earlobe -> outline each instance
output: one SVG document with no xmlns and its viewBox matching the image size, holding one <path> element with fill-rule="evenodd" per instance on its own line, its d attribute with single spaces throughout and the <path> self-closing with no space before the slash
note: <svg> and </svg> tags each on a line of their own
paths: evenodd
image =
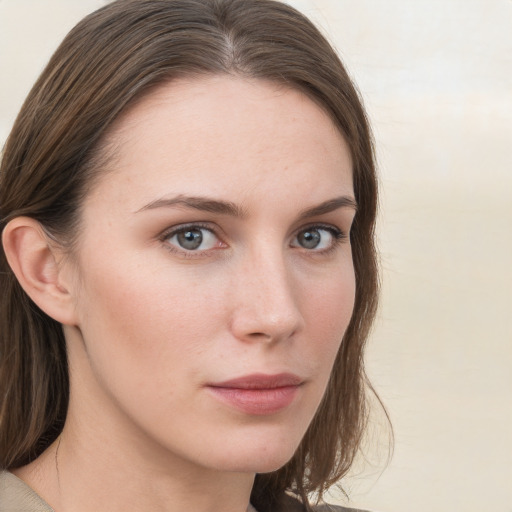
<svg viewBox="0 0 512 512">
<path fill-rule="evenodd" d="M 4 229 L 2 235 L 2 241 L 7 260 L 21 286 L 27 294 L 41 310 L 57 321 L 69 325 L 76 324 L 73 299 L 69 284 L 64 281 L 61 263 L 63 254 L 49 239 L 39 222 L 29 217 L 17 217 L 9 222 Z"/>
</svg>

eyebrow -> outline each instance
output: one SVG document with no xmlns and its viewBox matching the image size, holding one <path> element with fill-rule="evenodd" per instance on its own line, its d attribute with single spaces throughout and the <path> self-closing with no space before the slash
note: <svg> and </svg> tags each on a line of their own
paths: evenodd
<svg viewBox="0 0 512 512">
<path fill-rule="evenodd" d="M 231 216 L 239 218 L 243 218 L 247 215 L 244 210 L 233 202 L 202 197 L 178 195 L 178 196 L 171 198 L 163 198 L 153 201 L 136 211 L 136 213 L 143 211 L 166 207 L 183 206 L 192 209 Z"/>
<path fill-rule="evenodd" d="M 347 208 L 354 209 L 356 212 L 358 208 L 356 200 L 352 197 L 348 196 L 341 196 L 324 202 L 316 206 L 303 210 L 299 215 L 299 220 L 303 220 L 311 217 L 323 215 L 331 212 L 341 208 Z"/>
<path fill-rule="evenodd" d="M 178 195 L 172 198 L 161 198 L 151 202 L 135 212 L 137 213 L 158 208 L 180 206 L 206 212 L 221 214 L 243 219 L 247 216 L 244 209 L 233 202 L 203 197 Z M 326 214 L 341 208 L 350 208 L 357 211 L 357 203 L 354 198 L 347 196 L 341 196 L 326 201 L 315 206 L 301 211 L 298 218 L 301 220 L 312 217 Z"/>
</svg>

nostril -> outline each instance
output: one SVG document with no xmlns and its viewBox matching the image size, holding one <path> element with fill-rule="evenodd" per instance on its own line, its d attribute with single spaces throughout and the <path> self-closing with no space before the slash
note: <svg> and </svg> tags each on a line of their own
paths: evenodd
<svg viewBox="0 0 512 512">
<path fill-rule="evenodd" d="M 267 340 L 270 341 L 272 340 L 272 336 L 269 334 L 262 332 L 254 332 L 249 334 L 250 337 L 255 339 L 262 338 Z"/>
</svg>

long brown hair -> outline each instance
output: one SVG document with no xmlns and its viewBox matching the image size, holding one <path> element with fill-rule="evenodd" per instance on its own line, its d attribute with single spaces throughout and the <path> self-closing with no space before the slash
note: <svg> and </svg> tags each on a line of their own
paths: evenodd
<svg viewBox="0 0 512 512">
<path fill-rule="evenodd" d="M 70 244 L 80 227 L 79 208 L 94 178 L 102 173 L 105 135 L 120 112 L 155 86 L 178 77 L 211 74 L 230 74 L 270 80 L 302 91 L 327 111 L 348 143 L 352 154 L 354 190 L 358 208 L 351 234 L 356 282 L 355 309 L 335 362 L 328 389 L 314 419 L 293 458 L 277 472 L 257 475 L 251 501 L 264 512 L 287 490 L 297 494 L 307 506 L 307 495 L 312 492 L 320 493 L 347 473 L 359 448 L 367 419 L 366 384 L 362 353 L 376 309 L 378 284 L 374 237 L 377 191 L 371 133 L 358 93 L 334 50 L 309 20 L 289 6 L 272 0 L 117 0 L 85 18 L 65 38 L 29 94 L 19 114 L 4 149 L 0 172 L 0 230 L 12 218 L 22 215 L 33 217 L 63 245 Z M 65 420 L 69 391 L 65 342 L 60 324 L 43 313 L 25 294 L 9 267 L 2 248 L 0 260 L 0 468 L 21 467 L 40 455 L 58 436 Z"/>
</svg>

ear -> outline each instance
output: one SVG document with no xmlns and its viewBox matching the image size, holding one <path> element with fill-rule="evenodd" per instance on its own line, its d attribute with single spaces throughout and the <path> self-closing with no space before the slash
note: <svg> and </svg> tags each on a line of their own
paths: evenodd
<svg viewBox="0 0 512 512">
<path fill-rule="evenodd" d="M 64 263 L 63 252 L 56 243 L 51 242 L 39 223 L 30 217 L 17 217 L 9 222 L 4 229 L 2 235 L 2 241 L 7 260 L 22 288 L 38 307 L 53 319 L 63 324 L 76 325 L 76 317 L 73 298 L 69 284 L 65 278 L 65 268 L 69 263 Z"/>
</svg>

